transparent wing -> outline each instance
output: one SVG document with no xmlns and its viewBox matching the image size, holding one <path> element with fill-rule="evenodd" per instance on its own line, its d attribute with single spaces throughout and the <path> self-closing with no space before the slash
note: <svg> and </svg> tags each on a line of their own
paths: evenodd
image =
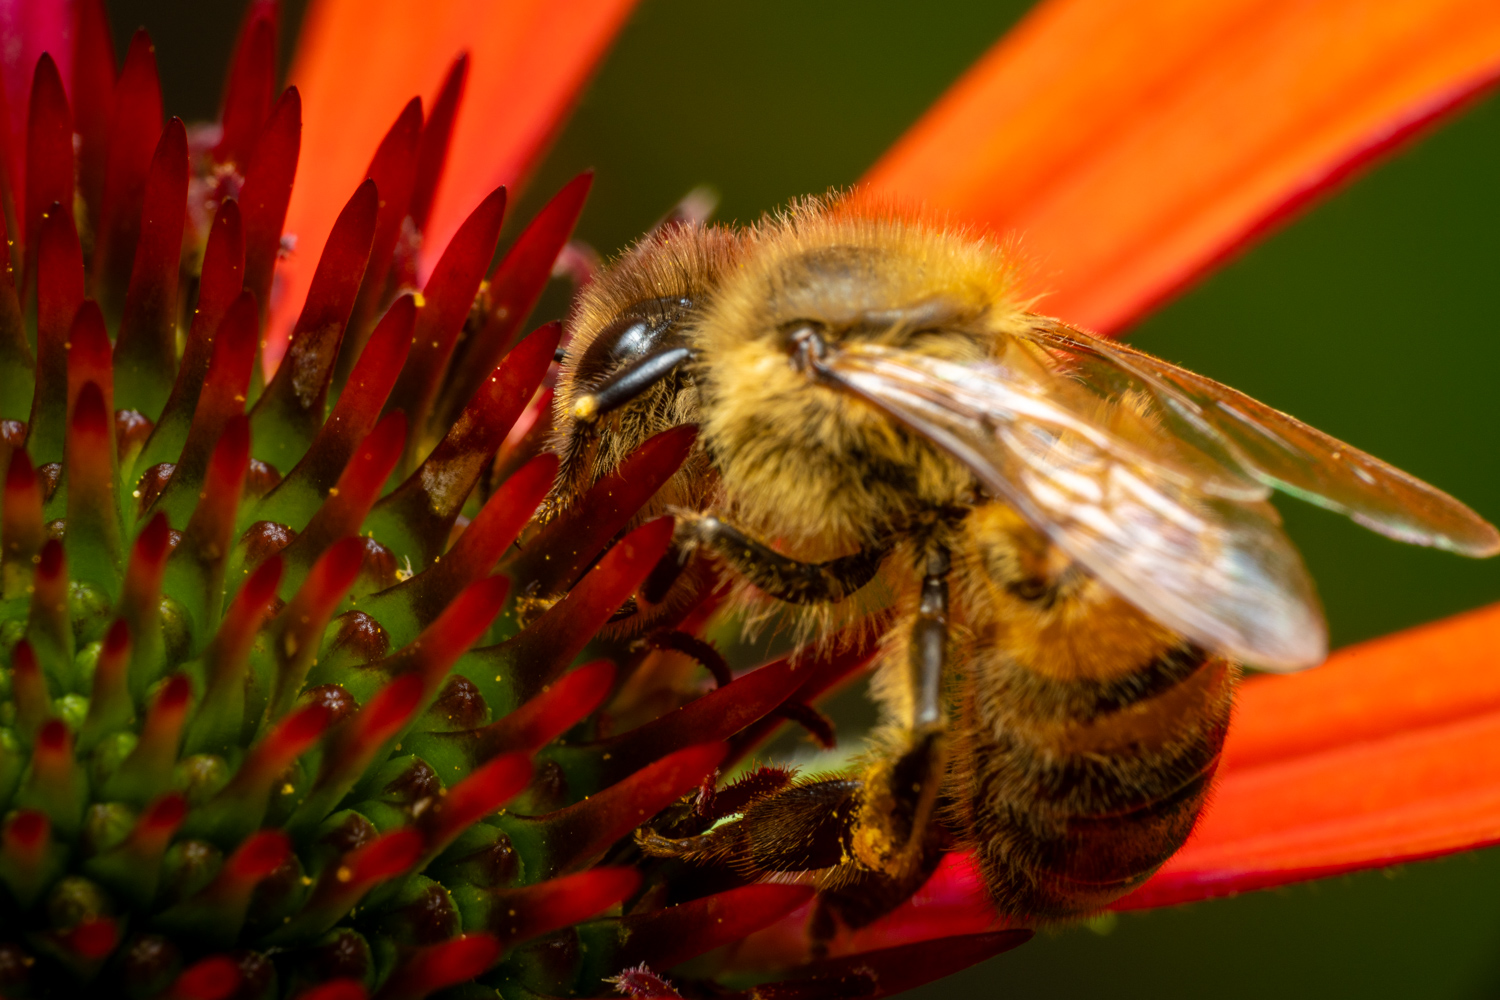
<svg viewBox="0 0 1500 1000">
<path fill-rule="evenodd" d="M 1052 321 L 1044 321 L 1013 337 L 1031 348 L 1035 362 L 1073 376 L 1077 385 L 1101 398 L 1132 397 L 1185 444 L 1266 485 L 1346 515 L 1366 527 L 1400 541 L 1446 549 L 1468 556 L 1489 556 L 1500 552 L 1500 533 L 1460 501 L 1402 471 L 1231 388 L 1118 343 L 1102 340 Z"/>
<path fill-rule="evenodd" d="M 1326 632 L 1318 602 L 1299 557 L 1281 532 L 1274 510 L 1264 502 L 1265 487 L 1234 497 L 1234 468 L 1213 475 L 1211 456 L 1188 448 L 1166 449 L 1166 461 L 1152 450 L 1156 443 L 1136 426 L 1127 437 L 1113 432 L 1104 416 L 1088 420 L 1063 386 L 1066 380 L 999 364 L 958 364 L 876 345 L 854 343 L 836 348 L 817 365 L 824 377 L 872 403 L 964 462 L 996 497 L 1014 506 L 1067 554 L 1145 612 L 1207 648 L 1266 669 L 1289 670 L 1315 665 L 1326 656 Z"/>
</svg>

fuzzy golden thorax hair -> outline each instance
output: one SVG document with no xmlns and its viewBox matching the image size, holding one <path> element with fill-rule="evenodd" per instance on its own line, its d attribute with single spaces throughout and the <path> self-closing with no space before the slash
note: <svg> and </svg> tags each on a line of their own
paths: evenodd
<svg viewBox="0 0 1500 1000">
<path fill-rule="evenodd" d="M 787 333 L 798 326 L 815 325 L 833 350 L 845 340 L 865 340 L 957 361 L 997 356 L 1005 329 L 1023 315 L 1010 298 L 1009 274 L 1003 253 L 991 244 L 895 215 L 861 215 L 841 204 L 812 200 L 747 232 L 741 261 L 692 320 L 689 333 L 698 355 L 692 374 L 702 398 L 703 442 L 723 482 L 722 508 L 743 529 L 774 540 L 802 559 L 826 558 L 875 541 L 929 510 L 966 502 L 973 490 L 972 476 L 959 463 L 858 399 L 821 384 L 793 363 Z"/>
</svg>

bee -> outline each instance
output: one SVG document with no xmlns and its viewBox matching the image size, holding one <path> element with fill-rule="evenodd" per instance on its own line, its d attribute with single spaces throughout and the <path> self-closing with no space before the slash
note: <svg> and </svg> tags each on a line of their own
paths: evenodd
<svg viewBox="0 0 1500 1000">
<path fill-rule="evenodd" d="M 880 644 L 872 687 L 884 713 L 857 773 L 785 783 L 745 805 L 737 818 L 692 836 L 637 835 L 648 854 L 736 866 L 747 874 L 814 873 L 820 890 L 813 937 L 870 921 L 914 893 L 950 846 L 972 850 L 987 893 L 1001 914 L 1036 922 L 1093 913 L 1143 883 L 1184 843 L 1202 808 L 1219 759 L 1242 666 L 1292 672 L 1324 660 L 1328 635 L 1315 589 L 1267 497 L 1278 490 L 1341 513 L 1390 538 L 1478 557 L 1500 552 L 1500 533 L 1456 499 L 1237 391 L 1141 352 L 1032 312 L 1015 294 L 1011 254 L 992 242 L 911 216 L 837 199 L 810 200 L 744 231 L 683 226 L 657 232 L 614 267 L 574 318 L 574 358 L 561 373 L 556 420 L 563 470 L 554 499 L 562 505 L 650 435 L 682 421 L 699 425 L 701 453 L 663 492 L 680 517 L 680 538 L 765 594 L 810 609 L 839 604 L 880 575 L 893 595 L 893 616 Z"/>
</svg>

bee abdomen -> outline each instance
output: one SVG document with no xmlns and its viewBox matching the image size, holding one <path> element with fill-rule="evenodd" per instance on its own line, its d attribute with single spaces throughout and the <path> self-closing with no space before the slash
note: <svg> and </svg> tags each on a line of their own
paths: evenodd
<svg viewBox="0 0 1500 1000">
<path fill-rule="evenodd" d="M 1039 678 L 1013 663 L 990 663 L 974 671 L 967 720 L 959 739 L 955 775 L 969 774 L 954 786 L 957 827 L 969 833 L 990 896 L 1004 912 L 1038 918 L 1061 918 L 1097 910 L 1141 884 L 1183 844 L 1201 810 L 1227 728 L 1235 667 L 1190 646 L 1176 648 L 1110 683 Z"/>
<path fill-rule="evenodd" d="M 982 877 L 992 899 L 1001 912 L 1039 919 L 1062 919 L 1096 912 L 1144 883 L 1184 843 L 1200 812 L 1217 757 L 1206 764 L 1201 772 L 1174 792 L 1144 801 L 1135 808 L 1114 813 L 1079 812 L 1064 814 L 1002 802 L 995 802 L 988 828 L 991 836 L 975 847 Z"/>
</svg>

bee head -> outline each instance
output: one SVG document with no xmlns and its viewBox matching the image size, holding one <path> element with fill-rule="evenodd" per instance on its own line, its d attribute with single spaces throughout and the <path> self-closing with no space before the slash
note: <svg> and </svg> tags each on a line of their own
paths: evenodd
<svg viewBox="0 0 1500 1000">
<path fill-rule="evenodd" d="M 552 448 L 560 457 L 559 481 L 545 508 L 549 514 L 568 506 L 581 491 L 600 479 L 649 438 L 679 424 L 696 421 L 697 393 L 679 366 L 687 350 L 683 340 L 685 326 L 738 255 L 741 241 L 737 233 L 718 227 L 676 223 L 653 232 L 604 270 L 583 290 L 566 324 L 566 354 L 561 364 L 555 397 Z M 683 472 L 649 513 L 668 503 L 684 501 L 691 491 L 690 474 Z M 657 373 L 634 370 L 654 363 L 662 370 Z M 677 357 L 662 359 L 663 353 L 677 349 Z"/>
</svg>

